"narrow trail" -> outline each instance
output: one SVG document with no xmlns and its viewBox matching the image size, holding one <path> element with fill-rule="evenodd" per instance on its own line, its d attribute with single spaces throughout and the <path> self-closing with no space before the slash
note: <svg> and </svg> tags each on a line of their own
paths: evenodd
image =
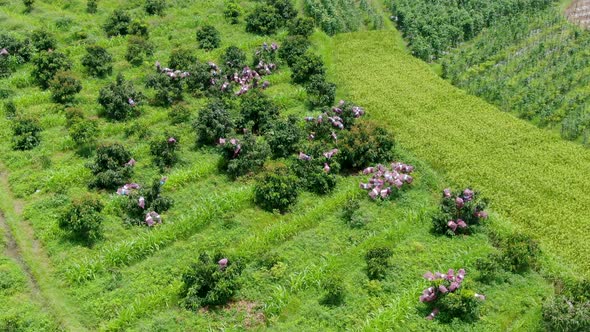
<svg viewBox="0 0 590 332">
<path fill-rule="evenodd" d="M 34 230 L 29 222 L 22 219 L 24 203 L 13 198 L 8 182 L 8 174 L 4 171 L 0 171 L 0 188 L 4 190 L 9 199 L 3 207 L 4 211 L 0 210 L 0 226 L 4 232 L 6 241 L 5 255 L 15 261 L 26 276 L 32 300 L 37 302 L 54 317 L 62 329 L 66 331 L 87 331 L 75 317 L 74 312 L 68 304 L 62 292 L 64 286 L 53 278 L 53 269 L 48 256 L 39 240 L 35 237 Z M 18 222 L 18 226 L 10 224 Z M 6 216 L 13 216 L 12 220 Z"/>
</svg>

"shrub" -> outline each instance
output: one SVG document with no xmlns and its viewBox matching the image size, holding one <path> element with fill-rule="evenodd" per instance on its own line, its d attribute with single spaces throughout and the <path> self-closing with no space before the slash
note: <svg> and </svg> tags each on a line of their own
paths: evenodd
<svg viewBox="0 0 590 332">
<path fill-rule="evenodd" d="M 337 161 L 325 157 L 319 149 L 326 146 L 319 144 L 313 149 L 307 149 L 306 152 L 312 160 L 305 160 L 308 158 L 299 158 L 292 163 L 291 167 L 293 171 L 299 179 L 300 186 L 306 190 L 322 195 L 331 192 L 335 187 L 337 182 L 336 175 L 340 169 L 340 166 Z"/>
<path fill-rule="evenodd" d="M 228 20 L 230 24 L 235 24 L 239 23 L 239 18 L 241 14 L 240 6 L 234 1 L 236 0 L 230 0 L 226 2 L 224 10 L 224 17 Z"/>
<path fill-rule="evenodd" d="M 368 250 L 365 256 L 365 260 L 367 265 L 367 275 L 370 280 L 380 280 L 384 278 L 390 265 L 389 260 L 393 254 L 390 248 L 384 247 L 376 247 Z"/>
<path fill-rule="evenodd" d="M 294 154 L 298 151 L 299 144 L 303 137 L 303 132 L 297 117 L 292 115 L 285 120 L 278 120 L 273 122 L 265 133 L 265 137 L 270 147 L 272 153 L 275 158 L 284 158 Z"/>
<path fill-rule="evenodd" d="M 68 107 L 65 111 L 66 123 L 66 127 L 70 128 L 71 127 L 77 123 L 77 122 L 82 121 L 86 118 L 85 117 L 83 110 L 79 108 L 72 107 Z"/>
<path fill-rule="evenodd" d="M 155 165 L 159 167 L 162 171 L 166 168 L 169 168 L 175 165 L 178 161 L 178 155 L 179 143 L 177 138 L 171 136 L 162 139 L 162 138 L 152 141 L 150 145 L 150 153 L 152 154 Z"/>
<path fill-rule="evenodd" d="M 212 85 L 211 78 L 212 78 L 211 71 L 209 64 L 196 60 L 188 69 L 189 73 L 190 71 L 190 76 L 186 77 L 185 80 L 187 91 L 195 95 L 201 95 L 205 92 L 209 90 Z"/>
<path fill-rule="evenodd" d="M 342 209 L 341 215 L 343 220 L 349 223 L 352 221 L 353 217 L 357 212 L 360 208 L 360 201 L 356 199 L 352 198 L 348 199 L 346 203 Z"/>
<path fill-rule="evenodd" d="M 267 0 L 268 4 L 275 8 L 280 17 L 285 21 L 291 20 L 297 16 L 297 10 L 295 9 L 291 0 Z"/>
<path fill-rule="evenodd" d="M 104 145 L 97 148 L 95 161 L 87 166 L 95 177 L 90 184 L 90 188 L 114 189 L 128 182 L 133 174 L 133 166 L 130 162 L 132 158 L 130 153 L 120 144 L 114 144 L 110 145 Z"/>
<path fill-rule="evenodd" d="M 241 98 L 239 126 L 242 128 L 248 128 L 254 133 L 258 133 L 267 129 L 270 125 L 279 115 L 279 108 L 264 94 L 260 90 L 255 90 L 245 95 Z"/>
<path fill-rule="evenodd" d="M 20 39 L 10 34 L 4 32 L 0 32 L 0 45 L 4 48 L 9 52 L 8 58 L 14 57 L 15 64 L 20 64 L 28 62 L 32 57 L 34 52 L 34 48 L 30 40 L 31 39 Z"/>
<path fill-rule="evenodd" d="M 30 150 L 39 145 L 41 140 L 40 135 L 42 129 L 36 119 L 28 118 L 17 118 L 13 123 L 13 133 L 12 146 L 13 150 Z"/>
<path fill-rule="evenodd" d="M 440 210 L 433 218 L 434 233 L 444 234 L 452 236 L 458 234 L 469 234 L 475 231 L 481 220 L 487 218 L 487 213 L 484 211 L 487 205 L 487 200 L 481 199 L 479 193 L 469 188 L 462 191 L 452 191 L 448 188 L 443 191 L 443 193 L 440 205 Z"/>
<path fill-rule="evenodd" d="M 373 164 L 390 161 L 392 158 L 392 151 L 394 147 L 394 141 L 393 137 L 386 129 L 375 124 L 372 122 L 364 121 L 356 123 L 350 130 L 343 132 L 338 142 L 338 147 L 341 151 L 338 155 L 338 159 L 343 169 L 354 170 L 358 170 Z"/>
<path fill-rule="evenodd" d="M 233 75 L 234 72 L 240 72 L 246 65 L 246 54 L 242 50 L 235 46 L 229 46 L 224 52 L 221 57 L 222 69 L 226 76 Z"/>
<path fill-rule="evenodd" d="M 257 140 L 255 136 L 248 134 L 244 136 L 243 140 L 228 140 L 223 144 L 221 144 L 222 158 L 219 165 L 220 169 L 226 172 L 232 179 L 257 171 L 263 167 L 264 163 L 270 154 L 270 149 L 264 140 Z"/>
<path fill-rule="evenodd" d="M 125 57 L 128 62 L 135 66 L 138 66 L 142 64 L 145 56 L 152 56 L 154 51 L 154 47 L 152 43 L 145 39 L 139 36 L 130 36 L 128 39 L 128 43 L 126 55 Z"/>
<path fill-rule="evenodd" d="M 23 4 L 25 5 L 25 13 L 30 13 L 33 9 L 33 5 L 34 7 L 35 0 L 23 0 Z"/>
<path fill-rule="evenodd" d="M 116 9 L 107 20 L 103 27 L 108 37 L 117 36 L 123 36 L 128 34 L 129 25 L 131 24 L 131 18 L 127 11 L 120 9 Z"/>
<path fill-rule="evenodd" d="M 191 115 L 191 110 L 184 105 L 180 104 L 176 104 L 173 108 L 169 110 L 168 115 L 168 117 L 173 125 L 176 125 L 189 122 L 192 114 Z"/>
<path fill-rule="evenodd" d="M 182 100 L 183 85 L 180 77 L 174 77 L 174 78 L 162 73 L 158 73 L 147 76 L 146 81 L 146 88 L 154 89 L 156 93 L 152 102 L 155 105 L 167 107 L 178 101 Z"/>
<path fill-rule="evenodd" d="M 196 56 L 194 55 L 192 51 L 188 49 L 181 48 L 172 50 L 170 57 L 169 63 L 169 67 L 173 69 L 180 70 L 185 70 L 193 65 L 197 60 Z"/>
<path fill-rule="evenodd" d="M 83 147 L 91 145 L 96 142 L 96 138 L 98 134 L 98 123 L 94 120 L 79 120 L 74 123 L 69 129 L 69 134 L 73 140 L 79 147 Z"/>
<path fill-rule="evenodd" d="M 91 76 L 100 77 L 104 77 L 112 73 L 113 64 L 113 58 L 111 54 L 104 48 L 97 45 L 93 45 L 86 47 L 86 55 L 83 57 L 81 62 Z"/>
<path fill-rule="evenodd" d="M 123 76 L 120 74 L 116 77 L 116 81 L 102 88 L 99 93 L 98 102 L 103 108 L 103 114 L 108 118 L 114 120 L 123 120 L 135 116 L 139 113 L 137 109 L 137 105 L 143 97 L 140 93 L 136 91 L 132 83 L 125 81 Z"/>
<path fill-rule="evenodd" d="M 478 280 L 484 283 L 501 282 L 505 281 L 504 274 L 504 268 L 505 264 L 503 255 L 500 253 L 493 253 L 484 258 L 478 259 L 475 263 L 475 267 L 478 272 Z"/>
<path fill-rule="evenodd" d="M 206 25 L 197 30 L 196 34 L 196 38 L 200 48 L 204 49 L 208 51 L 215 49 L 219 47 L 221 41 L 219 31 L 214 27 L 210 25 Z"/>
<path fill-rule="evenodd" d="M 282 25 L 283 19 L 277 9 L 273 7 L 268 5 L 260 4 L 254 10 L 251 14 L 246 17 L 246 31 L 252 33 L 260 35 L 269 35 L 275 33 Z"/>
<path fill-rule="evenodd" d="M 35 48 L 39 51 L 46 51 L 51 49 L 55 49 L 57 45 L 57 41 L 53 35 L 46 30 L 40 29 L 32 32 L 31 36 L 31 40 Z"/>
<path fill-rule="evenodd" d="M 298 58 L 304 55 L 307 51 L 310 46 L 310 42 L 306 37 L 300 36 L 288 36 L 283 42 L 278 52 L 279 58 L 286 62 L 290 67 L 294 65 Z"/>
<path fill-rule="evenodd" d="M 54 51 L 50 52 L 46 51 L 41 51 L 33 60 L 34 67 L 32 71 L 32 76 L 36 82 L 41 88 L 46 89 L 49 87 L 51 81 L 57 72 L 70 70 L 72 66 L 71 62 L 65 54 Z"/>
<path fill-rule="evenodd" d="M 149 26 L 146 22 L 136 19 L 129 24 L 128 30 L 128 34 L 138 36 L 147 39 L 149 38 Z"/>
<path fill-rule="evenodd" d="M 590 330 L 590 282 L 586 280 L 570 282 L 565 285 L 564 289 L 553 297 L 547 300 L 543 305 L 542 311 L 544 324 L 547 331 L 581 332 Z"/>
<path fill-rule="evenodd" d="M 301 56 L 297 57 L 291 67 L 292 67 L 291 79 L 293 83 L 300 84 L 304 84 L 308 82 L 313 75 L 317 78 L 325 76 L 325 71 L 324 64 L 320 56 L 308 53 Z"/>
<path fill-rule="evenodd" d="M 503 258 L 502 261 L 505 269 L 514 273 L 520 273 L 525 272 L 536 266 L 538 257 L 540 253 L 540 249 L 538 243 L 528 235 L 517 233 L 515 234 L 511 234 L 495 240 L 497 246 L 501 249 Z"/>
<path fill-rule="evenodd" d="M 182 287 L 180 293 L 181 301 L 181 305 L 186 308 L 192 310 L 196 310 L 202 307 L 212 305 L 221 305 L 227 303 L 233 296 L 240 286 L 238 280 L 242 270 L 240 262 L 225 258 L 220 253 L 212 257 L 205 253 L 201 253 L 197 262 L 192 264 L 186 272 L 182 276 Z"/>
<path fill-rule="evenodd" d="M 173 200 L 162 195 L 162 189 L 165 181 L 157 179 L 155 179 L 152 183 L 151 187 L 140 188 L 139 190 L 133 190 L 127 193 L 127 199 L 124 206 L 124 210 L 127 216 L 126 222 L 132 225 L 146 225 L 150 227 L 154 225 L 147 218 L 148 214 L 153 215 L 154 212 L 159 217 L 158 213 L 163 213 L 169 210 L 173 206 L 174 202 Z"/>
<path fill-rule="evenodd" d="M 18 111 L 16 106 L 13 100 L 9 100 L 4 103 L 4 114 L 7 119 L 12 119 L 16 117 Z"/>
<path fill-rule="evenodd" d="M 197 140 L 196 142 L 198 146 L 216 144 L 220 138 L 225 138 L 231 131 L 234 126 L 226 105 L 221 100 L 214 100 L 200 110 L 198 117 L 194 125 L 195 130 L 197 134 Z"/>
<path fill-rule="evenodd" d="M 57 103 L 65 104 L 73 102 L 75 95 L 82 90 L 82 86 L 81 81 L 75 78 L 71 72 L 67 72 L 61 71 L 56 74 L 50 83 L 50 87 L 53 101 Z"/>
<path fill-rule="evenodd" d="M 268 69 L 276 69 L 277 55 L 277 51 L 279 48 L 276 43 L 273 43 L 269 46 L 266 42 L 260 47 L 256 48 L 255 52 L 253 56 L 253 66 L 257 69 L 259 74 L 262 75 L 269 73 L 264 70 Z"/>
<path fill-rule="evenodd" d="M 320 75 L 313 75 L 309 80 L 305 87 L 307 94 L 309 104 L 313 108 L 325 106 L 329 106 L 333 105 L 335 99 L 336 89 L 336 85 L 332 83 L 325 81 L 325 77 Z"/>
<path fill-rule="evenodd" d="M 291 174 L 285 169 L 278 169 L 266 174 L 256 183 L 254 191 L 255 199 L 255 203 L 264 210 L 272 212 L 273 210 L 277 210 L 281 213 L 285 213 L 296 203 L 298 196 L 298 178 Z"/>
<path fill-rule="evenodd" d="M 314 22 L 313 18 L 307 17 L 298 17 L 291 22 L 288 26 L 289 36 L 301 36 L 307 38 L 313 34 L 314 30 Z"/>
<path fill-rule="evenodd" d="M 431 282 L 431 286 L 423 291 L 419 301 L 425 303 L 431 312 L 426 318 L 431 320 L 437 317 L 443 322 L 447 323 L 456 318 L 461 320 L 470 322 L 476 320 L 479 314 L 479 308 L 481 301 L 485 300 L 485 295 L 478 294 L 471 290 L 471 286 L 469 282 L 465 282 L 465 277 L 466 273 L 464 269 L 459 269 L 455 275 L 454 269 L 449 269 L 447 273 L 443 274 L 439 272 L 434 273 L 428 272 L 423 277 Z"/>
<path fill-rule="evenodd" d="M 345 290 L 343 285 L 343 281 L 341 276 L 335 273 L 330 273 L 322 282 L 323 295 L 319 302 L 323 305 L 330 306 L 338 306 L 342 304 L 344 300 Z"/>
<path fill-rule="evenodd" d="M 86 12 L 90 14 L 92 14 L 96 13 L 98 8 L 97 1 L 98 0 L 88 0 L 87 3 Z"/>
<path fill-rule="evenodd" d="M 103 208 L 103 205 L 99 199 L 88 195 L 73 201 L 59 221 L 59 227 L 75 238 L 82 240 L 90 244 L 101 237 L 101 229 L 102 217 L 100 214 Z"/>
<path fill-rule="evenodd" d="M 166 0 L 146 0 L 146 2 L 144 6 L 146 13 L 150 15 L 158 15 L 162 16 L 167 6 Z"/>
</svg>

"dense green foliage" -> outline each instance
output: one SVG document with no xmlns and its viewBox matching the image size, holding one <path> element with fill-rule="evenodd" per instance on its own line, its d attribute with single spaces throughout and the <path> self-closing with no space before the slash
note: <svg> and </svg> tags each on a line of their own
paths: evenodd
<svg viewBox="0 0 590 332">
<path fill-rule="evenodd" d="M 291 78 L 293 83 L 300 84 L 304 84 L 310 82 L 312 77 L 316 80 L 321 77 L 324 77 L 325 73 L 325 67 L 323 62 L 321 58 L 315 54 L 307 53 L 296 58 L 292 66 L 292 71 Z"/>
<path fill-rule="evenodd" d="M 200 110 L 197 119 L 194 124 L 197 139 L 196 141 L 197 145 L 210 145 L 217 144 L 220 138 L 224 138 L 228 136 L 233 128 L 233 122 L 226 105 L 221 100 L 214 100 Z"/>
<path fill-rule="evenodd" d="M 207 50 L 211 50 L 219 47 L 221 42 L 219 31 L 214 27 L 210 25 L 206 25 L 201 27 L 197 30 L 196 37 L 200 48 Z"/>
<path fill-rule="evenodd" d="M 38 85 L 44 89 L 48 88 L 51 80 L 52 80 L 57 72 L 70 70 L 72 66 L 72 62 L 65 54 L 55 51 L 42 51 L 36 55 L 33 59 L 34 68 L 32 72 L 32 76 Z"/>
<path fill-rule="evenodd" d="M 53 35 L 46 30 L 36 30 L 31 33 L 31 40 L 34 47 L 39 51 L 46 51 L 55 49 L 57 45 L 57 41 Z"/>
<path fill-rule="evenodd" d="M 116 79 L 116 81 L 100 89 L 98 100 L 98 102 L 103 108 L 103 113 L 105 117 L 114 120 L 125 120 L 138 114 L 137 104 L 142 100 L 142 93 L 136 91 L 133 84 L 125 79 L 120 73 Z"/>
<path fill-rule="evenodd" d="M 49 87 L 51 91 L 52 96 L 52 100 L 58 103 L 65 104 L 73 102 L 76 94 L 82 90 L 82 85 L 79 79 L 73 76 L 72 72 L 62 71 L 57 73 L 49 83 Z"/>
<path fill-rule="evenodd" d="M 365 259 L 367 266 L 367 275 L 369 279 L 374 280 L 378 280 L 384 278 L 390 266 L 389 260 L 393 254 L 390 248 L 384 247 L 376 247 L 368 250 L 365 255 Z"/>
<path fill-rule="evenodd" d="M 71 203 L 64 214 L 60 219 L 59 223 L 59 227 L 70 234 L 75 238 L 91 244 L 101 237 L 101 226 L 103 217 L 100 214 L 104 206 L 99 199 L 90 196 L 86 196 Z"/>
<path fill-rule="evenodd" d="M 304 55 L 307 51 L 310 45 L 310 43 L 306 37 L 297 35 L 295 36 L 288 36 L 283 42 L 278 52 L 279 57 L 284 61 L 290 66 L 293 66 L 298 58 Z"/>
<path fill-rule="evenodd" d="M 167 6 L 167 1 L 165 0 L 146 0 L 145 3 L 144 7 L 146 12 L 150 15 L 163 15 L 165 10 Z"/>
<path fill-rule="evenodd" d="M 97 45 L 87 46 L 86 49 L 87 53 L 82 59 L 81 63 L 86 69 L 90 75 L 98 77 L 104 77 L 112 73 L 112 66 L 113 58 L 111 54 L 103 47 Z"/>
<path fill-rule="evenodd" d="M 129 34 L 129 26 L 132 20 L 131 17 L 127 11 L 120 9 L 115 9 L 111 15 L 105 23 L 103 27 L 108 37 L 119 36 L 123 36 Z"/>
<path fill-rule="evenodd" d="M 131 153 L 126 150 L 121 144 L 113 144 L 111 145 L 103 145 L 97 148 L 96 155 L 93 163 L 87 165 L 94 176 L 89 185 L 91 187 L 103 189 L 114 189 L 128 182 L 133 174 L 133 166 L 128 163 L 132 158 Z"/>
<path fill-rule="evenodd" d="M 581 332 L 590 329 L 590 283 L 585 279 L 580 281 L 568 281 L 555 297 L 549 299 L 543 306 L 543 319 L 545 324 L 545 328 L 549 331 L 564 331 Z"/>
<path fill-rule="evenodd" d="M 273 34 L 284 24 L 283 19 L 280 12 L 274 7 L 270 5 L 260 4 L 254 10 L 251 14 L 246 17 L 246 31 L 257 34 L 262 35 L 268 35 Z"/>
<path fill-rule="evenodd" d="M 152 220 L 152 222 L 148 222 L 147 215 L 154 212 L 160 214 L 169 210 L 174 204 L 174 200 L 166 196 L 162 196 L 162 190 L 165 182 L 159 179 L 152 180 L 151 186 L 140 187 L 139 190 L 133 190 L 127 195 L 123 209 L 126 216 L 126 222 L 131 225 L 145 225 L 152 227 L 161 222 L 161 216 L 159 221 Z"/>
<path fill-rule="evenodd" d="M 158 166 L 162 171 L 173 166 L 177 163 L 179 158 L 178 155 L 179 143 L 177 138 L 171 137 L 158 138 L 150 143 L 150 152 L 153 158 L 154 164 Z"/>
<path fill-rule="evenodd" d="M 222 159 L 220 160 L 219 167 L 222 171 L 226 172 L 232 179 L 259 171 L 263 166 L 266 160 L 270 155 L 270 149 L 267 142 L 262 139 L 257 139 L 257 137 L 251 134 L 247 134 L 242 139 L 238 140 L 235 144 L 228 140 L 225 144 L 221 144 Z"/>
<path fill-rule="evenodd" d="M 371 29 L 380 29 L 383 25 L 382 17 L 373 7 L 371 1 L 365 0 L 358 2 L 351 0 L 344 0 L 340 1 L 334 0 L 304 0 L 305 11 L 308 16 L 314 19 L 316 25 L 329 35 L 333 35 L 337 33 L 357 31 L 365 27 Z"/>
<path fill-rule="evenodd" d="M 581 137 L 585 144 L 590 142 L 590 120 L 588 116 L 588 108 L 590 104 L 590 91 L 588 87 L 590 80 L 590 58 L 587 53 L 590 46 L 590 33 L 570 24 L 559 14 L 550 9 L 533 14 L 528 13 L 504 19 L 496 25 L 485 31 L 478 37 L 445 57 L 443 63 L 443 74 L 454 84 L 497 105 L 504 111 L 512 112 L 522 118 L 530 120 L 542 126 L 556 127 L 561 130 L 561 137 L 570 140 L 575 140 Z"/>
<path fill-rule="evenodd" d="M 299 147 L 299 144 L 304 135 L 298 118 L 292 115 L 287 118 L 289 119 L 279 119 L 271 123 L 269 127 L 265 132 L 264 135 L 270 147 L 272 153 L 275 158 L 284 158 L 294 154 Z"/>
<path fill-rule="evenodd" d="M 275 169 L 265 175 L 255 184 L 254 195 L 255 203 L 264 210 L 272 212 L 274 209 L 281 213 L 285 213 L 296 203 L 298 196 L 298 178 L 285 169 Z"/>
<path fill-rule="evenodd" d="M 197 262 L 192 264 L 182 277 L 183 286 L 180 292 L 181 302 L 184 307 L 191 310 L 196 310 L 205 306 L 226 304 L 233 296 L 240 286 L 238 279 L 242 271 L 242 267 L 239 261 L 229 260 L 219 253 L 212 257 L 206 253 L 200 254 Z M 225 259 L 225 265 L 220 262 Z"/>
<path fill-rule="evenodd" d="M 527 15 L 550 5 L 554 0 L 501 0 L 497 1 L 477 0 L 401 0 L 391 2 L 391 8 L 399 28 L 409 41 L 409 45 L 414 55 L 424 60 L 431 61 L 441 57 L 445 52 L 458 45 L 473 38 L 486 27 L 496 24 L 500 17 L 508 17 L 526 12 Z"/>
<path fill-rule="evenodd" d="M 137 66 L 141 65 L 144 61 L 145 57 L 149 57 L 153 55 L 154 51 L 154 45 L 148 40 L 139 36 L 129 36 L 128 41 L 127 51 L 125 57 L 126 60 L 133 65 Z"/>
<path fill-rule="evenodd" d="M 40 144 L 41 139 L 40 134 L 42 130 L 37 119 L 23 117 L 15 120 L 12 125 L 13 134 L 12 143 L 12 148 L 15 150 L 28 150 L 32 149 Z"/>
<path fill-rule="evenodd" d="M 245 128 L 254 133 L 264 132 L 279 115 L 279 109 L 270 98 L 258 90 L 256 90 L 247 94 L 241 98 L 240 109 L 240 117 L 238 125 L 241 128 Z"/>
<path fill-rule="evenodd" d="M 391 133 L 385 128 L 370 121 L 363 121 L 355 124 L 350 130 L 343 132 L 338 144 L 340 151 L 338 155 L 338 159 L 343 169 L 358 170 L 380 162 L 387 162 L 391 160 L 395 142 Z"/>
</svg>

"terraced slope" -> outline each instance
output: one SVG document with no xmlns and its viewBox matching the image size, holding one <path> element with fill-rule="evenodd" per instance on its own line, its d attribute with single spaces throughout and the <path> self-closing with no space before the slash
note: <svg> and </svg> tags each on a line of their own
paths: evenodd
<svg viewBox="0 0 590 332">
<path fill-rule="evenodd" d="M 454 87 L 440 78 L 426 65 L 407 54 L 395 43 L 391 31 L 358 33 L 336 36 L 334 48 L 335 80 L 348 96 L 372 110 L 371 117 L 389 125 L 396 133 L 401 144 L 457 183 L 471 185 L 481 189 L 492 199 L 494 209 L 539 239 L 545 250 L 554 254 L 564 262 L 570 262 L 579 273 L 590 273 L 590 234 L 587 230 L 590 226 L 590 179 L 590 152 L 575 144 L 562 141 L 556 136 L 508 114 L 500 112 L 494 107 Z"/>
</svg>

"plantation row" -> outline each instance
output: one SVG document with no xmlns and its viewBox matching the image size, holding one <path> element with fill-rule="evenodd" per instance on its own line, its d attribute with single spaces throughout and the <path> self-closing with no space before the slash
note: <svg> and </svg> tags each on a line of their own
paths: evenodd
<svg viewBox="0 0 590 332">
<path fill-rule="evenodd" d="M 456 85 L 499 106 L 504 111 L 513 112 L 521 118 L 531 120 L 541 126 L 558 127 L 564 139 L 576 140 L 581 136 L 585 145 L 590 138 L 588 108 L 590 104 L 590 59 L 588 51 L 590 47 L 590 33 L 570 24 L 559 14 L 550 9 L 539 13 L 515 16 L 487 30 L 471 42 L 454 51 L 443 60 L 443 75 Z"/>
<path fill-rule="evenodd" d="M 383 19 L 380 13 L 373 6 L 370 0 L 361 0 L 358 2 L 351 0 L 305 0 L 304 5 L 305 13 L 312 18 L 317 26 L 329 35 L 340 33 L 358 31 L 365 27 L 368 29 L 381 29 L 383 26 Z"/>
<path fill-rule="evenodd" d="M 440 58 L 453 48 L 476 37 L 486 27 L 495 26 L 500 18 L 539 11 L 551 5 L 555 0 L 505 0 L 497 1 L 475 0 L 460 1 L 454 0 L 401 0 L 391 2 L 392 17 L 401 32 L 409 42 L 409 47 L 415 56 L 426 61 L 433 61 Z"/>
</svg>

